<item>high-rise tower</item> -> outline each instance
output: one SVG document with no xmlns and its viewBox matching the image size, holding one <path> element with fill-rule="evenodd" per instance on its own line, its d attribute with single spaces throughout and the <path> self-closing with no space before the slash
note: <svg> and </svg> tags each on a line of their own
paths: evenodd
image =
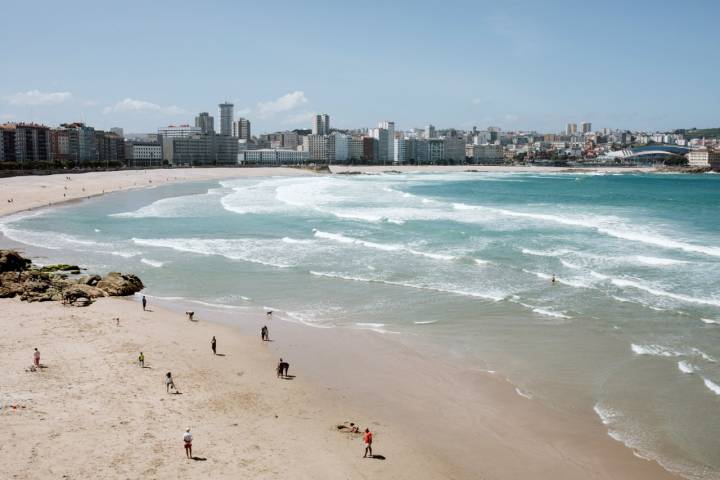
<svg viewBox="0 0 720 480">
<path fill-rule="evenodd" d="M 220 114 L 220 135 L 231 136 L 232 134 L 233 111 L 234 105 L 228 102 L 219 104 Z"/>
</svg>

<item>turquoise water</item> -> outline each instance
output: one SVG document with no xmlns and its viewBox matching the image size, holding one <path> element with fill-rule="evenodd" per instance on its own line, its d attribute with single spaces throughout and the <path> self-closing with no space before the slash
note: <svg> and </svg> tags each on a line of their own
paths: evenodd
<svg viewBox="0 0 720 480">
<path fill-rule="evenodd" d="M 117 269 L 139 273 L 151 296 L 192 300 L 232 310 L 264 306 L 275 309 L 282 318 L 316 327 L 370 329 L 400 342 L 431 348 L 507 377 L 522 394 L 557 408 L 597 415 L 612 436 L 645 456 L 694 478 L 720 478 L 720 419 L 720 345 L 720 177 L 715 175 L 571 174 L 454 174 L 275 177 L 176 185 L 115 194 L 49 210 L 4 218 L 0 231 L 9 239 L 33 246 L 50 260 L 75 261 L 93 270 Z"/>
</svg>

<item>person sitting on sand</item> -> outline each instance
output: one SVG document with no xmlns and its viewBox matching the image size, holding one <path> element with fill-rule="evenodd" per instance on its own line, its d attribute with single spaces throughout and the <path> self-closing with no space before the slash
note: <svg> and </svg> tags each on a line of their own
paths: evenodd
<svg viewBox="0 0 720 480">
<path fill-rule="evenodd" d="M 337 429 L 349 433 L 360 433 L 360 430 L 358 426 L 353 422 L 345 422 L 345 424 L 339 425 L 337 425 Z"/>
<path fill-rule="evenodd" d="M 363 440 L 365 447 L 365 453 L 363 457 L 364 458 L 368 457 L 368 455 L 371 459 L 373 457 L 372 450 L 372 439 L 373 435 L 372 434 L 369 430 L 367 427 L 364 434 L 363 435 Z"/>
<path fill-rule="evenodd" d="M 183 436 L 183 439 L 185 451 L 187 458 L 190 459 L 192 458 L 192 443 L 193 437 L 190 431 L 190 428 L 187 428 Z"/>
<path fill-rule="evenodd" d="M 170 389 L 174 389 L 177 394 L 177 389 L 174 383 L 174 381 L 172 377 L 171 372 L 167 372 L 166 377 L 165 375 L 166 392 L 169 393 Z"/>
<path fill-rule="evenodd" d="M 138 359 L 138 363 L 141 368 L 144 368 L 144 356 L 143 352 L 140 352 Z"/>
<path fill-rule="evenodd" d="M 35 347 L 33 356 L 34 360 L 34 366 L 37 368 L 39 368 L 40 364 L 40 353 L 37 347 L 36 349 Z"/>
<path fill-rule="evenodd" d="M 213 336 L 211 342 L 211 347 L 214 355 L 217 355 L 216 351 L 217 343 L 215 336 Z"/>
</svg>

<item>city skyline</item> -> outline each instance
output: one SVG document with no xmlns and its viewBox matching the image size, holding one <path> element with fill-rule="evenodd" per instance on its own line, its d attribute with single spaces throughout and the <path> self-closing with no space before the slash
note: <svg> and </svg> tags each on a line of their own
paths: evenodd
<svg viewBox="0 0 720 480">
<path fill-rule="evenodd" d="M 605 2 L 603 10 L 570 2 L 554 2 L 539 9 L 533 2 L 521 1 L 501 7 L 489 2 L 458 2 L 453 9 L 439 9 L 426 2 L 384 4 L 381 16 L 372 3 L 350 12 L 341 6 L 316 2 L 304 5 L 280 2 L 281 16 L 257 3 L 218 2 L 205 9 L 192 8 L 192 16 L 182 3 L 143 5 L 128 1 L 108 14 L 101 5 L 75 0 L 58 9 L 50 2 L 39 2 L 39 12 L 31 22 L 9 22 L 0 33 L 0 38 L 12 53 L 3 57 L 7 73 L 0 84 L 0 122 L 23 121 L 56 124 L 81 120 L 104 129 L 122 125 L 126 132 L 151 132 L 169 124 L 192 123 L 196 113 L 209 111 L 219 124 L 218 98 L 234 104 L 234 120 L 248 117 L 257 133 L 311 127 L 314 114 L 331 113 L 334 128 L 374 127 L 379 119 L 392 118 L 398 130 L 432 124 L 440 128 L 496 125 L 507 130 L 562 131 L 568 122 L 591 121 L 596 129 L 604 127 L 648 131 L 718 126 L 717 113 L 707 106 L 720 104 L 720 94 L 714 84 L 718 68 L 707 58 L 720 38 L 714 24 L 720 16 L 720 7 L 713 1 L 693 1 L 683 13 L 671 2 Z M 2 7 L 8 17 L 24 15 L 16 2 Z M 236 48 L 238 37 L 253 45 L 250 51 Z M 195 36 L 199 31 L 207 31 L 200 43 Z"/>
</svg>

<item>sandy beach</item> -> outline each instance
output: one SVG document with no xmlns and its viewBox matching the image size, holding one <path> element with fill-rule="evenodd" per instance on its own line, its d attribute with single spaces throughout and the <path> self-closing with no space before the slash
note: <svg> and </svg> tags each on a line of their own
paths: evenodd
<svg viewBox="0 0 720 480">
<path fill-rule="evenodd" d="M 271 342 L 261 343 L 258 330 L 264 320 L 261 311 L 231 317 L 221 312 L 199 312 L 197 323 L 184 318 L 184 305 L 150 303 L 151 312 L 143 312 L 136 299 L 102 299 L 87 308 L 65 307 L 57 303 L 27 304 L 15 299 L 1 299 L 5 334 L 0 342 L 0 407 L 0 427 L 9 434 L 0 449 L 6 461 L 0 468 L 0 478 L 171 478 L 180 475 L 198 478 L 322 478 L 652 479 L 675 478 L 656 463 L 636 457 L 631 450 L 610 438 L 600 420 L 585 412 L 561 412 L 519 395 L 507 381 L 482 370 L 418 352 L 365 330 L 319 329 L 273 320 Z M 256 176 L 309 174 L 295 169 L 188 169 L 100 173 L 0 179 L 0 215 L 120 190 L 187 181 Z M 362 460 L 362 438 L 337 431 L 335 424 L 352 420 L 375 431 L 375 452 L 385 460 Z M 205 460 L 185 460 L 181 435 L 188 426 L 194 431 L 193 454 Z M 292 380 L 276 379 L 274 368 L 280 356 L 290 360 Z M 171 370 L 183 395 L 166 394 L 162 379 Z M 41 372 L 26 372 L 35 346 L 42 352 Z M 426 171 L 459 171 L 480 168 L 468 167 L 432 167 Z M 220 356 L 211 355 L 210 337 L 217 336 Z M 362 172 L 374 173 L 398 167 L 362 167 Z M 135 359 L 143 350 L 148 368 L 140 369 Z M 121 317 L 119 328 L 112 318 Z"/>
</svg>

